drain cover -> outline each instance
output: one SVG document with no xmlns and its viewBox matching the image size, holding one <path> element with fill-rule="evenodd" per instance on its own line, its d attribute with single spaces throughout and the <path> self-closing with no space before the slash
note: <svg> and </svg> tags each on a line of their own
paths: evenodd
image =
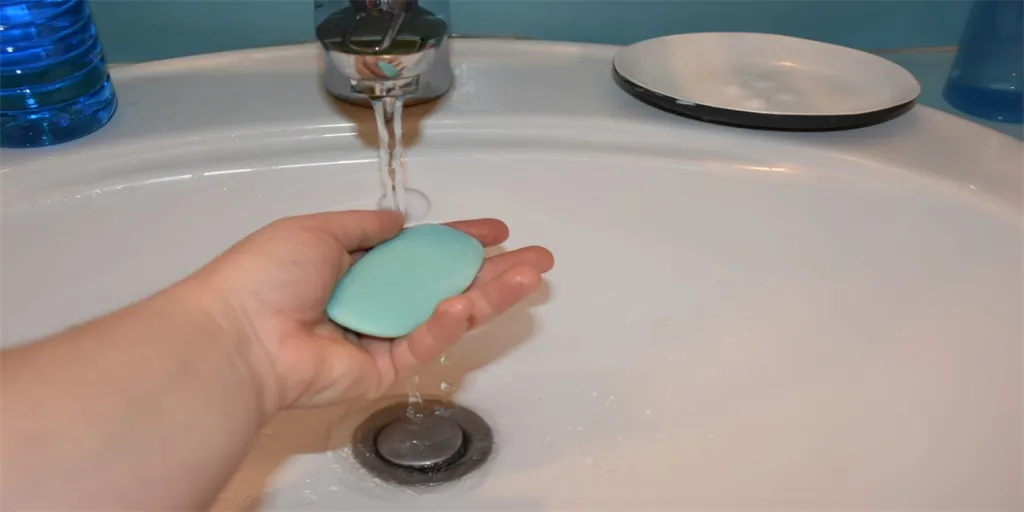
<svg viewBox="0 0 1024 512">
<path fill-rule="evenodd" d="M 464 434 L 458 423 L 447 417 L 432 414 L 412 417 L 408 416 L 384 427 L 377 438 L 376 445 L 379 453 L 387 461 L 402 467 L 418 469 L 429 469 L 441 466 L 460 457 L 464 442 Z"/>
<path fill-rule="evenodd" d="M 493 436 L 490 428 L 482 418 L 468 409 L 452 404 L 426 399 L 413 416 L 408 413 L 408 405 L 404 403 L 395 404 L 376 411 L 356 429 L 353 440 L 353 456 L 368 472 L 381 479 L 395 484 L 411 486 L 428 486 L 441 484 L 456 480 L 482 466 L 493 450 Z"/>
</svg>

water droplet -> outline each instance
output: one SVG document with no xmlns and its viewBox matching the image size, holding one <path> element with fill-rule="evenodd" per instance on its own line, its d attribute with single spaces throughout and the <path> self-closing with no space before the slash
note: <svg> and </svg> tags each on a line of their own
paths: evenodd
<svg viewBox="0 0 1024 512">
<path fill-rule="evenodd" d="M 273 428 L 269 427 L 266 427 L 261 430 L 261 434 L 271 436 L 269 435 L 274 435 L 276 432 Z"/>
<path fill-rule="evenodd" d="M 446 391 L 452 388 L 452 384 L 446 381 L 444 381 L 440 383 L 440 388 L 442 391 Z"/>
<path fill-rule="evenodd" d="M 646 415 L 651 415 L 652 413 L 653 412 L 649 409 L 648 408 L 645 412 Z"/>
<path fill-rule="evenodd" d="M 424 413 L 422 409 L 421 404 L 417 404 L 413 402 L 410 402 L 406 410 L 406 416 L 411 419 L 416 420 L 424 417 Z"/>
<path fill-rule="evenodd" d="M 598 392 L 596 391 L 592 391 L 591 394 L 591 396 L 595 396 L 594 397 L 598 396 Z"/>
<path fill-rule="evenodd" d="M 315 503 L 319 500 L 318 499 L 314 494 L 307 490 L 302 493 L 303 501 L 306 503 Z"/>
<path fill-rule="evenodd" d="M 592 455 L 591 457 L 587 457 L 584 462 L 585 462 L 586 465 L 590 465 L 594 462 L 594 458 Z"/>
<path fill-rule="evenodd" d="M 338 492 L 340 488 L 336 485 L 333 485 L 329 487 L 329 491 L 332 492 Z"/>
<path fill-rule="evenodd" d="M 449 360 L 446 354 L 442 353 L 440 356 L 439 360 L 440 364 L 444 365 L 449 363 Z"/>
</svg>

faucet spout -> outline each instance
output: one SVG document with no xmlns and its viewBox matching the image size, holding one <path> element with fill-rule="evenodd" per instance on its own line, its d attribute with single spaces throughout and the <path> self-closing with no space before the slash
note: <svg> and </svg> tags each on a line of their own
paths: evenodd
<svg viewBox="0 0 1024 512">
<path fill-rule="evenodd" d="M 350 0 L 346 2 L 320 2 L 316 4 L 317 18 L 322 18 L 316 29 L 317 37 L 324 51 L 324 86 L 331 95 L 347 102 L 367 106 L 376 98 L 404 98 L 406 104 L 414 104 L 432 100 L 444 95 L 452 86 L 454 78 L 450 62 L 447 23 L 419 4 L 418 0 Z M 323 15 L 322 10 L 330 10 L 329 14 Z"/>
</svg>

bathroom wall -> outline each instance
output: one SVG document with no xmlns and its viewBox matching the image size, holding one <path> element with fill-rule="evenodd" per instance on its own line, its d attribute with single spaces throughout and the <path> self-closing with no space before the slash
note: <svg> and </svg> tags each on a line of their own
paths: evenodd
<svg viewBox="0 0 1024 512">
<path fill-rule="evenodd" d="M 547 39 L 625 44 L 658 35 L 697 31 L 755 31 L 787 34 L 871 50 L 956 45 L 970 2 L 966 0 L 451 0 L 450 12 L 454 32 L 471 35 L 515 35 Z M 312 0 L 91 0 L 91 6 L 110 62 L 134 62 L 235 49 L 306 42 L 312 39 Z"/>
</svg>

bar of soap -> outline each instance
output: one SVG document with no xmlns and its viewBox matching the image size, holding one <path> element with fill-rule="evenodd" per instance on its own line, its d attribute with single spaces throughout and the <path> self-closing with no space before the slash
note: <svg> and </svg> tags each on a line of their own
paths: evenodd
<svg viewBox="0 0 1024 512">
<path fill-rule="evenodd" d="M 383 61 L 378 61 L 377 64 L 378 68 L 383 72 L 390 78 L 398 77 L 399 73 L 398 69 L 391 64 L 387 62 Z"/>
<path fill-rule="evenodd" d="M 343 327 L 361 334 L 385 338 L 397 338 L 408 334 L 429 318 L 438 304 L 444 300 L 461 293 L 469 287 L 484 262 L 484 249 L 476 239 L 456 229 L 437 224 L 425 224 L 406 228 L 395 237 L 373 248 L 350 268 L 336 286 L 326 308 L 328 318 Z"/>
</svg>

